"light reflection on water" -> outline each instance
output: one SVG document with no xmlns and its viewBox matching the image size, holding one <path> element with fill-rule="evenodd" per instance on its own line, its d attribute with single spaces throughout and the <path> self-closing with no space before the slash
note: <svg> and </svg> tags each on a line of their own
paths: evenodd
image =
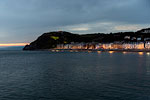
<svg viewBox="0 0 150 100">
<path fill-rule="evenodd" d="M 0 100 L 61 100 L 88 100 L 86 99 L 93 100 L 150 100 L 150 56 L 146 53 L 140 54 L 136 52 L 133 53 L 129 52 L 124 53 L 122 52 L 115 52 L 111 53 L 107 52 L 63 52 L 33 51 L 0 51 Z"/>
</svg>

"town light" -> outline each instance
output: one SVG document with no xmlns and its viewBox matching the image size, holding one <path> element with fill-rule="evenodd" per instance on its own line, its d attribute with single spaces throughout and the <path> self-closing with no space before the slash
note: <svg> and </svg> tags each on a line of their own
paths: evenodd
<svg viewBox="0 0 150 100">
<path fill-rule="evenodd" d="M 145 53 L 148 55 L 150 55 L 150 52 Z"/>
</svg>

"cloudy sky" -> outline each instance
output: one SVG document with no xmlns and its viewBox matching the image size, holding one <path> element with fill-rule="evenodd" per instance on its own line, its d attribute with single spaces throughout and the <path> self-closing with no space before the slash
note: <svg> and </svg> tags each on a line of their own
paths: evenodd
<svg viewBox="0 0 150 100">
<path fill-rule="evenodd" d="M 150 0 L 0 0 L 0 43 L 26 43 L 30 42 L 34 40 L 40 35 L 44 32 L 61 30 L 64 31 L 68 31 L 81 34 L 99 32 L 103 32 L 107 33 L 111 32 L 128 31 L 133 31 L 138 30 L 142 28 L 145 28 L 150 27 Z"/>
</svg>

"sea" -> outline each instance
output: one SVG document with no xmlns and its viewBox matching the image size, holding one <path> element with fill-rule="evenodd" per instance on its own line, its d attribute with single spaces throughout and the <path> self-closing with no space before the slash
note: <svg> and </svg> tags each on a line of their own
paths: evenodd
<svg viewBox="0 0 150 100">
<path fill-rule="evenodd" d="M 121 52 L 85 52 L 61 52 L 39 51 L 23 51 L 19 50 L 13 51 L 1 50 L 0 53 L 0 100 L 150 100 L 150 53 L 134 52 L 123 53 Z"/>
</svg>

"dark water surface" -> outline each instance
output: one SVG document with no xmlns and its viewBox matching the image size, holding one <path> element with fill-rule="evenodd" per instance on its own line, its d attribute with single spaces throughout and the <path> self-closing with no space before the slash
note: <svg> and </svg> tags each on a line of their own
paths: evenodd
<svg viewBox="0 0 150 100">
<path fill-rule="evenodd" d="M 96 53 L 89 53 L 83 52 L 73 53 L 69 52 L 59 53 L 53 53 L 46 51 L 41 52 L 39 51 L 7 51 L 0 51 L 0 100 L 150 100 L 150 56 L 146 54 L 140 55 L 137 53 L 129 53 L 125 54 L 121 53 L 115 53 L 111 54 L 104 52 L 100 54 Z"/>
</svg>

